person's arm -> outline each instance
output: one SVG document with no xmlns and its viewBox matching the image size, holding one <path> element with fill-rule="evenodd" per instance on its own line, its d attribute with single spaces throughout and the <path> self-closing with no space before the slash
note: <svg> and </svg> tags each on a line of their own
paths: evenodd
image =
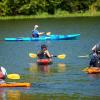
<svg viewBox="0 0 100 100">
<path fill-rule="evenodd" d="M 97 45 L 93 46 L 92 51 L 96 51 L 96 46 Z"/>
<path fill-rule="evenodd" d="M 52 56 L 47 49 L 45 52 L 50 59 Z"/>
<path fill-rule="evenodd" d="M 44 34 L 44 32 L 40 32 L 37 34 L 42 35 Z"/>
<path fill-rule="evenodd" d="M 41 53 L 41 51 L 38 51 L 37 54 L 38 59 L 39 58 Z"/>
</svg>

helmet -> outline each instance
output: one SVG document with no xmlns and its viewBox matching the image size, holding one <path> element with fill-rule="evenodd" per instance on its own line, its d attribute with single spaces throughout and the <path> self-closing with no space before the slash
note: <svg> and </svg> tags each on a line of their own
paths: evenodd
<svg viewBox="0 0 100 100">
<path fill-rule="evenodd" d="M 48 47 L 44 44 L 42 46 L 41 44 L 41 49 L 46 48 Z"/>
</svg>

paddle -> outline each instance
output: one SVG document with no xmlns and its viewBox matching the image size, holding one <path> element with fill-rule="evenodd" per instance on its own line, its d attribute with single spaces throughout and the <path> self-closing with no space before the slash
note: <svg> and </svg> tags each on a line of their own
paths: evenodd
<svg viewBox="0 0 100 100">
<path fill-rule="evenodd" d="M 92 53 L 82 56 L 77 56 L 80 58 L 89 58 L 91 54 L 94 54 Z"/>
<path fill-rule="evenodd" d="M 52 57 L 56 57 L 60 59 L 63 59 L 67 56 L 64 54 L 59 54 L 61 55 L 54 56 Z M 29 57 L 34 58 L 38 57 L 37 56 L 37 54 L 31 53 L 29 53 Z"/>
<path fill-rule="evenodd" d="M 89 55 L 85 55 L 83 56 L 77 56 L 80 58 L 89 58 Z"/>
<path fill-rule="evenodd" d="M 51 34 L 51 32 L 46 32 L 46 35 L 50 36 Z"/>
<path fill-rule="evenodd" d="M 87 72 L 88 68 L 87 66 L 86 68 L 85 68 L 81 71 Z"/>
<path fill-rule="evenodd" d="M 64 54 L 59 54 L 61 55 L 54 56 L 52 57 L 56 57 L 60 59 L 63 59 L 67 56 Z"/>
<path fill-rule="evenodd" d="M 42 37 L 42 35 L 46 36 L 50 36 L 51 34 L 51 32 L 40 32 Z"/>
<path fill-rule="evenodd" d="M 18 74 L 7 74 L 6 69 L 2 66 L 1 65 L 0 70 L 1 70 L 3 74 L 7 76 L 7 78 L 12 79 L 20 79 L 20 75 Z"/>
<path fill-rule="evenodd" d="M 20 79 L 20 75 L 18 74 L 7 74 L 7 78 L 12 79 Z"/>
</svg>

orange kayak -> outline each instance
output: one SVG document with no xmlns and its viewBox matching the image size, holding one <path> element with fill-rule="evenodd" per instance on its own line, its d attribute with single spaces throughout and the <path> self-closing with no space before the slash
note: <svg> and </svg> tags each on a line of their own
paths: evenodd
<svg viewBox="0 0 100 100">
<path fill-rule="evenodd" d="M 47 65 L 52 63 L 52 59 L 37 59 L 37 64 L 43 65 Z"/>
<path fill-rule="evenodd" d="M 13 83 L 2 83 L 1 82 L 0 87 L 30 87 L 32 85 L 29 83 L 24 83 L 26 82 L 20 83 L 15 83 L 11 82 Z"/>
<path fill-rule="evenodd" d="M 100 68 L 95 67 L 91 67 L 85 70 L 85 71 L 90 74 L 95 73 L 100 73 Z"/>
</svg>

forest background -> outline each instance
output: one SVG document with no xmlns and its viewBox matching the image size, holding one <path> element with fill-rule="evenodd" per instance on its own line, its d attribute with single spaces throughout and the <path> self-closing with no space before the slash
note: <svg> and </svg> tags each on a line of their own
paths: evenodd
<svg viewBox="0 0 100 100">
<path fill-rule="evenodd" d="M 39 17 L 40 15 L 40 17 L 45 16 L 43 17 L 53 16 L 57 17 L 58 16 L 75 16 L 79 15 L 84 16 L 100 16 L 100 0 L 0 0 L 0 17 L 11 16 L 35 16 Z"/>
</svg>

